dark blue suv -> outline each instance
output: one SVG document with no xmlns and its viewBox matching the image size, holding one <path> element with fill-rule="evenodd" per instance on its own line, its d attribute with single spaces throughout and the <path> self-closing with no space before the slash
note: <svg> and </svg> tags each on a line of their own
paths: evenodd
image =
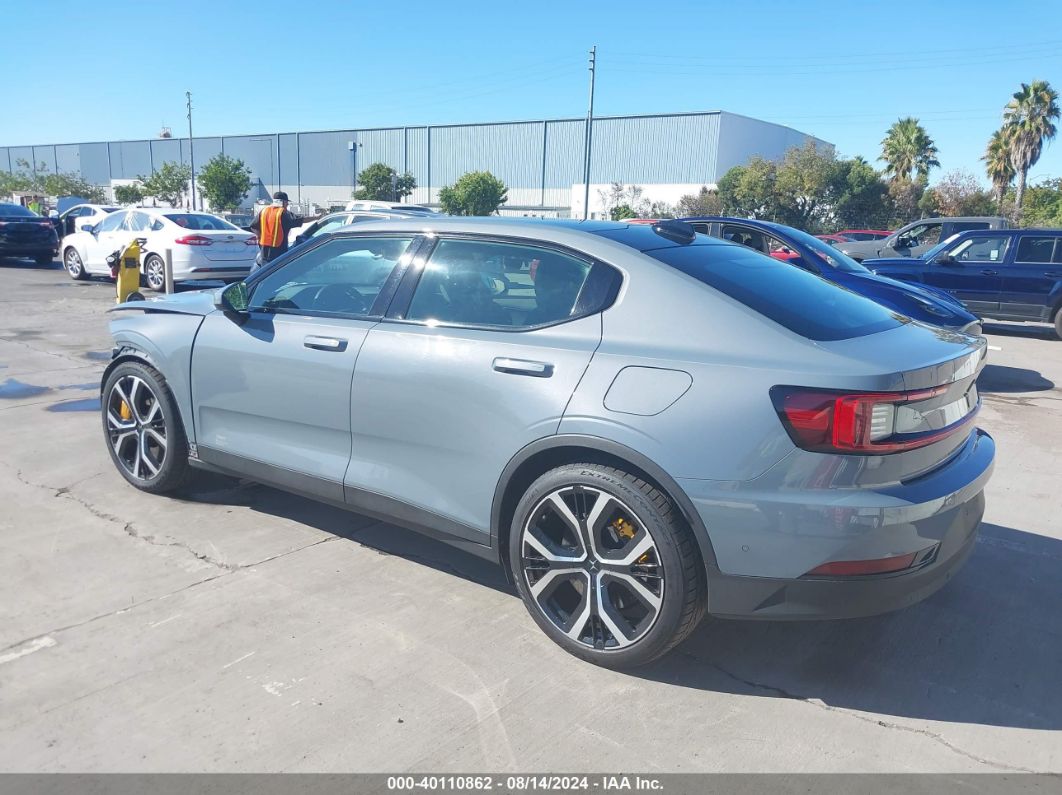
<svg viewBox="0 0 1062 795">
<path fill-rule="evenodd" d="M 916 259 L 866 259 L 863 264 L 879 275 L 947 290 L 978 315 L 1006 321 L 1030 321 L 1053 323 L 1057 337 L 1062 337 L 1062 229 L 972 230 L 954 235 Z"/>
<path fill-rule="evenodd" d="M 857 293 L 910 318 L 930 324 L 977 335 L 981 333 L 980 320 L 957 300 L 943 290 L 877 275 L 823 241 L 794 228 L 766 221 L 734 218 L 701 216 L 679 219 L 691 225 L 697 232 L 732 241 L 755 249 L 772 257 L 812 272 L 833 283 Z"/>
</svg>

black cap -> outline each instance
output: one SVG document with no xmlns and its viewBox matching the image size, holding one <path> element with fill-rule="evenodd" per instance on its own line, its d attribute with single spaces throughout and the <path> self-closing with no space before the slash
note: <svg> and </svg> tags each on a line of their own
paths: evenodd
<svg viewBox="0 0 1062 795">
<path fill-rule="evenodd" d="M 290 201 L 287 193 L 282 191 L 278 191 L 273 194 L 273 199 L 283 201 Z"/>
</svg>

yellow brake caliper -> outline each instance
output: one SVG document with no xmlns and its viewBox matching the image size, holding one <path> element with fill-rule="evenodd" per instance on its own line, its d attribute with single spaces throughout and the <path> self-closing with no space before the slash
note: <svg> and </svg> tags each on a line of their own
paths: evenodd
<svg viewBox="0 0 1062 795">
<path fill-rule="evenodd" d="M 620 538 L 628 540 L 632 539 L 636 535 L 636 530 L 632 523 L 623 517 L 619 517 L 610 524 L 612 528 Z M 648 562 L 650 553 L 646 552 L 635 562 L 640 564 Z"/>
<path fill-rule="evenodd" d="M 132 419 L 132 412 L 130 407 L 125 400 L 122 400 L 120 406 L 119 410 L 120 418 L 123 420 L 128 420 Z"/>
</svg>

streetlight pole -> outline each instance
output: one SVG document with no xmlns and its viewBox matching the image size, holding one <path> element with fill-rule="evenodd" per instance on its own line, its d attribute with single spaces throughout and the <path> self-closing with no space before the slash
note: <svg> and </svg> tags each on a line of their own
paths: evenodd
<svg viewBox="0 0 1062 795">
<path fill-rule="evenodd" d="M 589 59 L 590 84 L 589 89 L 589 105 L 585 131 L 584 148 L 584 199 L 583 220 L 588 219 L 589 211 L 590 172 L 591 164 L 592 130 L 596 59 L 596 45 L 590 49 Z"/>
<path fill-rule="evenodd" d="M 192 210 L 196 210 L 195 178 L 194 151 L 192 129 L 192 112 L 191 95 L 190 91 L 186 91 L 189 140 L 191 176 L 190 182 Z"/>
</svg>

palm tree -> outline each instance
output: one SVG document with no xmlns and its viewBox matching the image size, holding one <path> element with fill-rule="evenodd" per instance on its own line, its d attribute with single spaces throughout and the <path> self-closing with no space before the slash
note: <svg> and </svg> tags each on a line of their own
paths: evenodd
<svg viewBox="0 0 1062 795">
<path fill-rule="evenodd" d="M 1010 159 L 1017 178 L 1015 203 L 1018 208 L 1022 206 L 1028 172 L 1038 160 L 1042 152 L 1044 142 L 1054 138 L 1057 130 L 1054 121 L 1059 119 L 1058 93 L 1052 89 L 1047 81 L 1039 80 L 1029 84 L 1022 84 L 1021 90 L 1015 93 L 1004 110 L 1004 127 L 1008 129 Z"/>
<path fill-rule="evenodd" d="M 984 155 L 981 159 L 985 162 L 986 174 L 992 183 L 994 195 L 997 205 L 1001 210 L 1004 194 L 1015 176 L 1010 154 L 1010 128 L 1005 126 L 992 134 Z"/>
<path fill-rule="evenodd" d="M 897 120 L 889 129 L 886 136 L 882 141 L 882 155 L 879 159 L 886 163 L 884 174 L 892 179 L 908 181 L 915 175 L 921 180 L 927 179 L 929 170 L 940 165 L 936 158 L 938 151 L 929 135 L 914 117 L 908 117 Z"/>
</svg>

